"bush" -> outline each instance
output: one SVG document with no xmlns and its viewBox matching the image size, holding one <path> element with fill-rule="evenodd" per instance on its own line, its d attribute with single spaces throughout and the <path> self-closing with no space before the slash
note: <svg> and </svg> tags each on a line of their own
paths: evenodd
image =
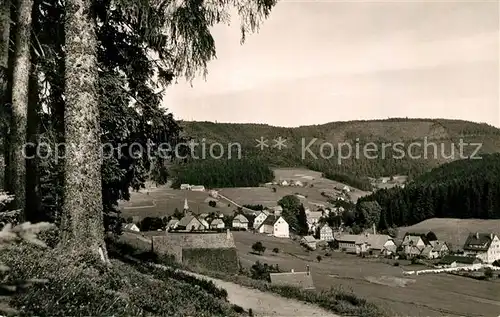
<svg viewBox="0 0 500 317">
<path fill-rule="evenodd" d="M 216 201 L 210 200 L 212 201 L 208 201 L 210 202 L 208 203 L 210 207 L 211 207 L 215 208 L 217 204 L 216 205 Z"/>
<path fill-rule="evenodd" d="M 264 247 L 262 243 L 262 242 L 259 241 L 255 243 L 252 246 L 252 250 L 260 254 L 264 253 L 266 249 L 265 245 Z"/>
<path fill-rule="evenodd" d="M 397 266 L 396 267 L 400 265 L 400 263 L 399 262 L 395 262 L 394 261 L 393 266 Z"/>
<path fill-rule="evenodd" d="M 273 253 L 279 253 L 279 248 L 275 248 L 271 251 L 273 251 Z"/>
<path fill-rule="evenodd" d="M 493 277 L 493 271 L 490 267 L 486 267 L 488 268 L 485 268 L 484 275 L 485 278 L 489 279 Z"/>
<path fill-rule="evenodd" d="M 318 262 L 321 262 L 322 258 L 319 254 L 316 258 Z"/>
</svg>

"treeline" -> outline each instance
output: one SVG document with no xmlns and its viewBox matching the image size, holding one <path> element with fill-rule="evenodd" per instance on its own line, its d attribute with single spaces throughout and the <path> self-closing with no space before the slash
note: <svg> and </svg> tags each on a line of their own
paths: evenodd
<svg viewBox="0 0 500 317">
<path fill-rule="evenodd" d="M 463 160 L 445 164 L 420 177 L 405 188 L 384 189 L 358 200 L 358 206 L 364 202 L 376 201 L 381 208 L 378 227 L 382 229 L 394 226 L 408 226 L 433 217 L 448 218 L 467 218 L 500 219 L 500 154 L 484 155 L 482 160 Z"/>
<path fill-rule="evenodd" d="M 240 160 L 194 160 L 182 165 L 177 166 L 175 173 L 175 179 L 172 185 L 173 188 L 179 188 L 181 184 L 203 185 L 210 188 L 223 187 L 256 187 L 260 184 L 272 181 L 274 178 L 274 172 L 270 169 L 268 165 L 259 160 L 242 159 Z"/>
</svg>

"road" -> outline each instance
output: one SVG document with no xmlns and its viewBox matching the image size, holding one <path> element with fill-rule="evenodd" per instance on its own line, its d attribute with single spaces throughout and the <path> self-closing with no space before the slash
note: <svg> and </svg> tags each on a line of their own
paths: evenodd
<svg viewBox="0 0 500 317">
<path fill-rule="evenodd" d="M 225 289 L 228 294 L 228 301 L 232 304 L 237 305 L 247 310 L 252 309 L 254 316 L 267 317 L 318 317 L 339 317 L 341 316 L 329 312 L 317 306 L 299 301 L 282 297 L 272 293 L 268 293 L 229 282 L 186 271 L 180 270 L 184 273 L 202 279 L 212 281 L 217 287 Z M 155 267 L 166 268 L 165 266 L 154 264 Z"/>
</svg>

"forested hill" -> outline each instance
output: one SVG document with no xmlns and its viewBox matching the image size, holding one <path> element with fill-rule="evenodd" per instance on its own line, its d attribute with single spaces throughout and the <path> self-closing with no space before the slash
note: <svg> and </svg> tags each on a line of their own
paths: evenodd
<svg viewBox="0 0 500 317">
<path fill-rule="evenodd" d="M 416 179 L 404 189 L 396 188 L 385 190 L 380 190 L 369 196 L 361 198 L 358 203 L 365 201 L 377 201 L 382 208 L 379 224 L 380 229 L 392 226 L 402 226 L 411 225 L 433 217 L 446 218 L 467 218 L 500 219 L 500 154 L 482 155 L 482 159 L 474 160 L 463 160 L 447 163 Z"/>
<path fill-rule="evenodd" d="M 416 177 L 443 163 L 460 158 L 459 143 L 483 143 L 478 153 L 493 153 L 500 150 L 500 130 L 490 125 L 457 120 L 431 119 L 396 119 L 383 120 L 336 122 L 319 125 L 291 128 L 277 127 L 261 124 L 239 124 L 204 122 L 181 122 L 185 135 L 197 142 L 205 139 L 207 144 L 218 142 L 224 145 L 237 142 L 242 145 L 242 154 L 248 158 L 257 159 L 272 165 L 281 166 L 302 166 L 326 173 L 332 178 L 354 178 L 352 183 L 363 184 L 369 186 L 369 182 L 363 177 L 375 177 L 395 175 L 406 175 Z M 274 139 L 279 137 L 286 139 L 286 147 L 280 150 L 271 147 Z M 363 156 L 363 146 L 370 142 L 374 142 L 378 149 L 367 153 L 369 157 Z M 261 137 L 268 140 L 269 147 L 261 150 L 255 147 Z M 465 145 L 462 156 L 471 155 L 477 146 Z M 324 146 L 322 158 L 320 148 L 323 143 L 332 143 L 334 151 L 333 156 L 329 157 L 331 150 L 330 145 Z M 348 159 L 349 150 L 346 146 L 338 147 L 343 141 L 351 144 L 352 153 Z M 436 151 L 430 145 L 425 156 L 424 148 L 426 143 L 437 143 Z M 318 138 L 309 148 L 316 158 L 307 151 L 302 152 L 314 138 Z M 398 142 L 402 142 L 398 147 L 404 151 L 403 155 L 394 148 Z M 356 143 L 361 153 L 356 156 Z M 419 146 L 409 146 L 418 142 Z M 340 151 L 344 157 L 338 156 Z M 410 151 L 414 158 L 408 155 Z M 382 150 L 383 143 L 386 148 Z"/>
</svg>

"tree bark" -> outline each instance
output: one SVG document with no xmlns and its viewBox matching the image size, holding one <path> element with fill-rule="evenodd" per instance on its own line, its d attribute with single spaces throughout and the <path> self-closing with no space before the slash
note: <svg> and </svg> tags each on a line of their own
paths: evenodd
<svg viewBox="0 0 500 317">
<path fill-rule="evenodd" d="M 23 151 L 26 140 L 29 77 L 31 68 L 30 57 L 30 41 L 33 0 L 19 0 L 17 8 L 16 21 L 15 48 L 15 53 L 13 61 L 12 94 L 12 106 L 10 144 L 10 180 L 11 190 L 15 197 L 14 200 L 13 208 L 25 210 L 25 187 L 26 167 L 26 160 Z"/>
<path fill-rule="evenodd" d="M 3 0 L 0 6 L 0 28 L 1 32 L 0 47 L 0 100 L 1 114 L 3 118 L 0 118 L 0 126 L 2 130 L 3 156 L 5 167 L 3 175 L 4 177 L 4 183 L 0 185 L 6 188 L 9 186 L 8 177 L 9 174 L 8 169 L 8 149 L 7 145 L 9 141 L 8 138 L 9 133 L 8 128 L 8 123 L 4 120 L 9 117 L 9 107 L 7 107 L 8 99 L 9 55 L 10 33 L 10 7 L 11 5 L 10 0 Z"/>
<path fill-rule="evenodd" d="M 65 134 L 66 148 L 65 157 L 65 192 L 62 224 L 63 230 L 62 243 L 77 251 L 90 252 L 107 263 L 107 254 L 104 242 L 104 234 L 101 177 L 100 138 L 100 126 L 97 89 L 98 78 L 97 57 L 96 53 L 97 45 L 95 16 L 91 9 L 92 0 L 66 0 L 65 43 L 66 52 L 65 65 Z"/>
</svg>

